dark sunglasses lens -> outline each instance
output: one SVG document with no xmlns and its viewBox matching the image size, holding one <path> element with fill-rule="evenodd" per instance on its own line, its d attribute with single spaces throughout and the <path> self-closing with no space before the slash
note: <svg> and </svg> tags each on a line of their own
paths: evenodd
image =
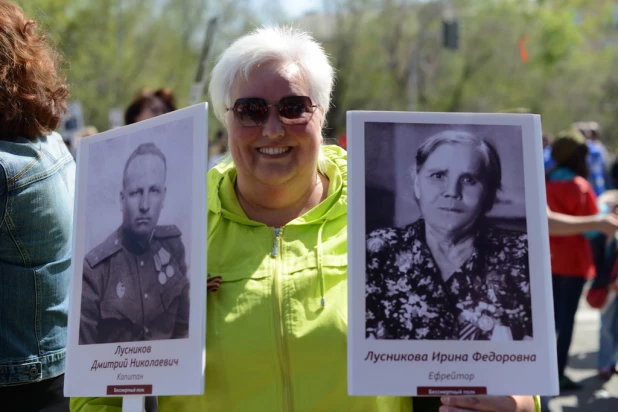
<svg viewBox="0 0 618 412">
<path fill-rule="evenodd" d="M 315 109 L 310 98 L 306 96 L 289 96 L 281 99 L 279 103 L 275 105 L 278 109 L 278 113 L 281 120 L 284 123 L 293 125 L 298 124 L 305 124 L 310 121 Z M 267 121 L 269 114 L 269 106 L 265 100 L 261 98 L 242 98 L 235 101 L 233 108 L 237 121 L 243 126 L 250 127 L 263 125 Z"/>
<path fill-rule="evenodd" d="M 306 111 L 306 103 L 302 97 L 295 97 L 288 97 L 281 99 L 279 107 L 279 112 L 282 117 L 289 119 L 296 119 L 302 116 Z"/>
<path fill-rule="evenodd" d="M 306 113 L 313 113 L 312 103 L 309 97 L 303 96 L 292 96 L 281 99 L 279 107 L 279 112 L 281 117 L 288 119 L 297 119 L 304 118 Z"/>
<path fill-rule="evenodd" d="M 245 99 L 238 99 L 234 105 L 234 111 L 237 118 L 243 126 L 255 126 L 263 124 L 266 120 L 268 116 L 268 107 L 265 100 L 257 98 L 247 98 Z"/>
</svg>

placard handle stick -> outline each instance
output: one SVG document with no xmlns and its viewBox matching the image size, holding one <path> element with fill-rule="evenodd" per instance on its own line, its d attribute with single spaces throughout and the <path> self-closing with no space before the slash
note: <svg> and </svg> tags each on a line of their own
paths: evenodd
<svg viewBox="0 0 618 412">
<path fill-rule="evenodd" d="M 124 396 L 122 400 L 122 412 L 145 412 L 145 396 Z"/>
</svg>

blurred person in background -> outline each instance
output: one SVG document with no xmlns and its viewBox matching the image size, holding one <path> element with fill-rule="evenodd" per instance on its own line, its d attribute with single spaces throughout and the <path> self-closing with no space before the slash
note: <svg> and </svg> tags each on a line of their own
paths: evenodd
<svg viewBox="0 0 618 412">
<path fill-rule="evenodd" d="M 603 144 L 602 139 L 601 129 L 599 123 L 592 121 L 587 124 L 589 132 L 588 138 L 589 144 L 595 146 L 600 155 L 602 162 L 603 170 L 598 172 L 603 175 L 604 188 L 605 190 L 609 189 L 613 186 L 608 172 L 609 170 L 609 166 L 611 163 L 611 156 L 605 145 Z"/>
<path fill-rule="evenodd" d="M 552 211 L 548 206 L 547 208 L 548 224 L 549 234 L 553 236 L 563 236 L 580 235 L 590 231 L 597 231 L 613 237 L 618 228 L 618 216 L 614 213 L 609 213 L 606 215 L 576 216 L 568 215 Z M 549 412 L 548 405 L 551 399 L 549 396 L 543 396 L 541 400 L 543 412 Z"/>
<path fill-rule="evenodd" d="M 162 88 L 153 92 L 149 89 L 145 89 L 141 90 L 127 108 L 125 112 L 125 124 L 127 125 L 168 113 L 176 110 L 175 98 L 170 89 L 166 88 Z"/>
<path fill-rule="evenodd" d="M 553 142 L 554 138 L 551 134 L 547 133 L 543 133 L 542 136 L 543 148 L 551 147 L 551 145 Z"/>
<path fill-rule="evenodd" d="M 598 123 L 594 122 L 576 122 L 571 125 L 570 130 L 577 130 L 584 138 L 588 151 L 586 159 L 588 175 L 584 177 L 590 182 L 596 196 L 598 196 L 606 190 L 606 162 L 609 157 L 605 148 L 600 141 L 600 129 Z M 552 145 L 551 136 L 544 134 L 543 140 L 544 154 L 544 162 L 546 175 L 550 173 L 558 166 L 551 155 Z M 547 135 L 547 145 L 545 137 Z"/>
<path fill-rule="evenodd" d="M 97 128 L 94 126 L 86 126 L 77 134 L 78 140 L 82 138 L 83 138 L 94 135 L 99 133 Z"/>
<path fill-rule="evenodd" d="M 605 249 L 603 265 L 597 268 L 597 274 L 586 294 L 586 299 L 590 306 L 601 310 L 601 327 L 599 333 L 599 349 L 597 357 L 598 375 L 602 380 L 608 380 L 616 373 L 615 369 L 618 352 L 618 305 L 615 298 L 618 285 L 615 281 L 618 267 L 618 244 L 616 236 L 610 236 Z M 598 198 L 598 205 L 600 210 L 605 213 L 615 213 L 618 207 L 618 190 L 608 190 Z"/>
<path fill-rule="evenodd" d="M 609 160 L 608 152 L 600 140 L 600 127 L 598 122 L 577 122 L 573 124 L 585 137 L 588 153 L 586 160 L 589 174 L 588 179 L 598 199 L 605 192 L 610 185 L 606 166 Z M 608 239 L 605 234 L 598 234 L 594 236 L 587 235 L 591 248 L 596 274 L 602 274 L 605 270 L 605 266 L 607 258 L 607 247 Z M 600 209 L 601 214 L 606 214 L 606 211 Z"/>
<path fill-rule="evenodd" d="M 618 159 L 614 160 L 608 172 L 609 174 L 609 178 L 611 182 L 613 188 L 618 188 Z"/>
<path fill-rule="evenodd" d="M 209 153 L 208 168 L 209 170 L 214 167 L 225 158 L 227 151 L 227 138 L 223 130 L 218 130 L 215 135 L 213 140 L 209 146 Z"/>
<path fill-rule="evenodd" d="M 261 28 L 238 39 L 223 53 L 212 72 L 210 95 L 214 112 L 226 127 L 231 158 L 208 171 L 208 275 L 221 278 L 219 289 L 208 296 L 206 388 L 202 396 L 161 396 L 158 401 L 158 412 L 189 411 L 319 411 L 408 412 L 412 410 L 411 397 L 348 396 L 347 388 L 347 155 L 341 147 L 323 145 L 322 131 L 331 101 L 334 72 L 322 47 L 309 34 L 290 28 Z M 442 399 L 442 411 L 532 412 L 539 403 L 531 396 L 451 396 Z M 115 412 L 121 410 L 122 398 L 73 398 L 70 403 L 74 412 Z"/>
<path fill-rule="evenodd" d="M 548 170 L 553 166 L 553 161 L 551 157 L 551 151 L 552 145 L 554 138 L 551 134 L 543 132 L 542 136 L 543 148 L 543 153 L 545 169 Z"/>
<path fill-rule="evenodd" d="M 596 272 L 590 241 L 581 235 L 570 236 L 550 236 L 550 244 L 555 321 L 557 334 L 557 350 L 559 381 L 561 390 L 578 389 L 580 385 L 572 381 L 564 372 L 568 358 L 576 312 L 585 282 L 595 276 Z M 547 175 L 546 187 L 548 207 L 553 211 L 575 216 L 591 216 L 599 213 L 596 203 L 596 196 L 590 184 L 586 179 L 589 173 L 586 158 L 588 154 L 586 139 L 577 128 L 572 127 L 560 133 L 552 147 L 552 155 L 555 165 Z M 595 232 L 591 236 L 599 234 Z"/>
<path fill-rule="evenodd" d="M 99 133 L 97 128 L 94 126 L 86 126 L 79 131 L 74 137 L 72 141 L 70 146 L 70 150 L 74 158 L 76 158 L 77 150 L 79 141 L 82 139 Z"/>
<path fill-rule="evenodd" d="M 8 411 L 38 411 L 55 412 L 68 411 L 68 401 L 63 394 L 73 212 L 75 164 L 61 136 L 54 132 L 67 106 L 68 89 L 59 70 L 60 59 L 34 21 L 25 16 L 20 8 L 5 0 L 0 1 L 0 409 Z"/>
<path fill-rule="evenodd" d="M 586 159 L 588 167 L 589 174 L 587 178 L 592 186 L 597 197 L 606 190 L 605 176 L 606 176 L 605 168 L 607 156 L 607 151 L 600 141 L 600 132 L 598 123 L 594 122 L 577 122 L 572 125 L 577 128 L 586 139 L 586 143 L 588 150 L 588 154 Z"/>
</svg>

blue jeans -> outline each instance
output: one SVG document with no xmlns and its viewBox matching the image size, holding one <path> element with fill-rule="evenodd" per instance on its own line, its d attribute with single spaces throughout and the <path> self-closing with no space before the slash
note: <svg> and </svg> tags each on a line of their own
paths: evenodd
<svg viewBox="0 0 618 412">
<path fill-rule="evenodd" d="M 615 299 L 608 309 L 603 313 L 601 315 L 601 326 L 599 336 L 599 349 L 597 361 L 599 368 L 612 368 L 615 366 L 618 353 L 618 299 Z"/>
<path fill-rule="evenodd" d="M 568 360 L 568 354 L 571 342 L 576 313 L 580 298 L 585 282 L 584 277 L 568 276 L 561 276 L 556 274 L 552 274 L 552 279 L 555 323 L 557 336 L 557 346 L 558 376 L 562 376 Z"/>
</svg>

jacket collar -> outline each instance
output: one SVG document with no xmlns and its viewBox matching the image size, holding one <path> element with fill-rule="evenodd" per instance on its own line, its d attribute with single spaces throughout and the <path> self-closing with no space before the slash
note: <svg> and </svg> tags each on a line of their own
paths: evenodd
<svg viewBox="0 0 618 412">
<path fill-rule="evenodd" d="M 323 146 L 322 148 L 326 161 L 325 173 L 329 180 L 329 188 L 327 198 L 313 209 L 287 224 L 289 225 L 297 225 L 321 223 L 326 220 L 330 220 L 344 215 L 347 211 L 347 155 L 344 149 L 337 146 Z M 234 185 L 237 175 L 234 164 L 229 161 L 218 165 L 208 172 L 208 208 L 211 213 L 220 214 L 229 219 L 239 223 L 254 226 L 258 226 L 263 224 L 251 220 L 246 216 L 239 203 L 234 190 Z"/>
</svg>

